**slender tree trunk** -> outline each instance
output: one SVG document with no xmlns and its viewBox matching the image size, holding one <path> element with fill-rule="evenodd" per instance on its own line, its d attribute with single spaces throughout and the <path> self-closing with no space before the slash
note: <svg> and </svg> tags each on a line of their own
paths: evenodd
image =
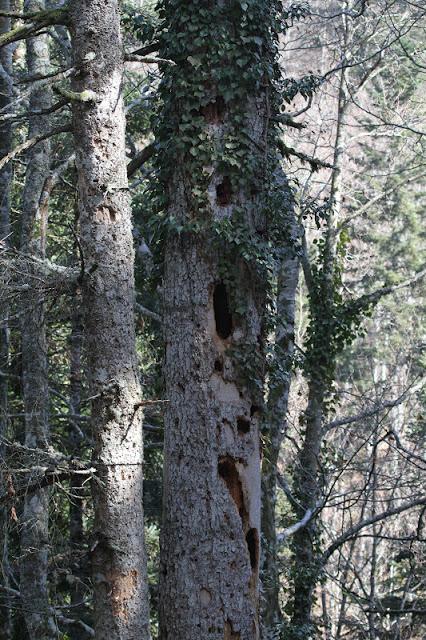
<svg viewBox="0 0 426 640">
<path fill-rule="evenodd" d="M 166 90 L 182 94 L 178 78 L 191 74 L 200 81 L 195 93 L 176 99 L 170 109 L 176 138 L 185 128 L 188 117 L 184 100 L 192 101 L 194 122 L 193 140 L 211 140 L 199 175 L 189 155 L 178 150 L 167 182 L 168 214 L 181 231 L 170 230 L 165 250 L 164 307 L 166 406 L 165 424 L 163 524 L 161 539 L 160 598 L 160 640 L 256 640 L 259 636 L 259 572 L 261 501 L 259 424 L 263 406 L 263 316 L 265 305 L 266 280 L 249 258 L 213 230 L 226 221 L 236 235 L 239 223 L 252 242 L 266 235 L 262 206 L 266 181 L 256 181 L 248 175 L 238 175 L 226 161 L 218 161 L 227 139 L 236 140 L 241 130 L 249 132 L 246 154 L 265 169 L 268 110 L 266 83 L 257 85 L 256 93 L 232 102 L 221 93 L 228 80 L 215 81 L 224 65 L 243 87 L 242 71 L 230 68 L 226 46 L 232 47 L 244 35 L 242 9 L 235 4 L 218 1 L 208 3 L 191 3 L 176 14 L 173 2 L 166 2 L 170 39 L 179 38 L 188 51 L 178 54 L 178 68 Z M 204 38 L 207 48 L 196 52 L 207 60 L 191 71 L 192 21 L 208 31 L 214 23 L 215 34 Z M 190 230 L 192 221 L 200 222 L 201 231 Z M 217 68 L 208 67 L 211 59 L 216 58 Z M 246 66 L 252 68 L 258 58 L 253 57 Z M 167 43 L 161 55 L 170 56 Z M 238 126 L 232 118 L 241 113 Z"/>
<path fill-rule="evenodd" d="M 83 500 L 82 493 L 84 489 L 82 475 L 76 474 L 71 476 L 70 487 L 71 498 L 69 508 L 71 567 L 74 579 L 70 588 L 70 601 L 73 617 L 77 619 L 83 619 L 85 610 L 83 602 L 86 592 L 84 588 L 82 558 L 84 539 L 83 514 Z M 70 402 L 71 416 L 70 435 L 71 455 L 78 457 L 83 443 L 82 437 L 75 427 L 78 423 L 77 418 L 81 410 L 82 374 L 83 323 L 80 294 L 77 290 L 74 296 L 71 318 L 70 351 Z M 71 640 L 81 640 L 81 629 L 72 624 L 68 632 Z"/>
<path fill-rule="evenodd" d="M 70 4 L 71 30 L 74 62 L 77 72 L 74 87 L 75 92 L 90 91 L 95 93 L 93 102 L 75 101 L 73 109 L 74 133 L 78 177 L 81 242 L 85 265 L 82 289 L 88 374 L 92 398 L 92 427 L 95 440 L 94 463 L 98 471 L 98 479 L 93 485 L 95 512 L 93 555 L 93 576 L 95 595 L 95 631 L 97 640 L 140 640 L 149 638 L 149 619 L 142 497 L 142 427 L 141 392 L 135 342 L 134 313 L 134 256 L 125 157 L 125 121 L 122 101 L 123 55 L 117 0 L 72 0 Z"/>
<path fill-rule="evenodd" d="M 277 286 L 277 326 L 275 340 L 273 370 L 270 377 L 268 402 L 264 435 L 265 443 L 262 470 L 262 533 L 263 537 L 262 564 L 263 609 L 262 614 L 262 636 L 266 639 L 272 636 L 273 631 L 278 628 L 283 619 L 279 599 L 280 590 L 276 525 L 276 492 L 279 454 L 285 433 L 291 378 L 291 372 L 294 349 L 295 300 L 299 274 L 299 260 L 296 254 L 297 238 L 297 231 L 294 218 L 294 210 L 290 209 L 290 225 L 293 231 L 280 267 Z M 283 184 L 282 189 L 289 187 Z"/>
<path fill-rule="evenodd" d="M 345 91 L 345 81 L 346 69 L 341 69 L 339 79 L 337 113 L 333 165 L 330 189 L 330 208 L 327 222 L 324 251 L 322 259 L 322 279 L 321 289 L 317 291 L 309 290 L 312 322 L 317 324 L 314 328 L 315 338 L 309 348 L 308 358 L 311 364 L 308 373 L 308 402 L 304 418 L 306 430 L 297 463 L 294 481 L 294 496 L 300 506 L 295 509 L 297 517 L 301 519 L 309 509 L 314 512 L 323 489 L 324 479 L 321 473 L 320 455 L 323 438 L 323 422 L 326 410 L 326 403 L 329 393 L 329 378 L 333 373 L 336 363 L 336 354 L 333 348 L 333 327 L 335 275 L 337 266 L 338 224 L 341 212 L 342 198 L 342 180 L 341 173 L 344 156 L 344 117 L 348 104 Z M 291 622 L 295 635 L 302 633 L 313 633 L 312 611 L 321 570 L 321 559 L 318 547 L 318 528 L 317 519 L 315 515 L 307 524 L 296 532 L 293 539 L 294 562 L 293 569 L 293 609 Z M 343 18 L 344 38 L 342 51 L 347 51 L 349 34 L 346 16 Z M 313 286 L 307 279 L 308 289 Z"/>
<path fill-rule="evenodd" d="M 320 466 L 319 459 L 322 440 L 322 431 L 323 411 L 326 389 L 320 381 L 310 381 L 308 405 L 305 415 L 306 427 L 306 434 L 298 460 L 294 483 L 294 496 L 301 507 L 295 509 L 298 519 L 302 518 L 308 509 L 315 510 L 322 486 L 319 470 Z M 306 526 L 302 527 L 294 534 L 293 543 L 294 560 L 293 575 L 293 583 L 294 595 L 292 621 L 293 628 L 303 630 L 307 633 L 307 638 L 312 631 L 312 609 L 314 601 L 315 589 L 318 582 L 320 566 L 320 558 L 316 549 L 317 529 L 316 519 L 311 519 Z"/>
<path fill-rule="evenodd" d="M 49 601 L 48 574 L 49 540 L 49 489 L 41 489 L 26 496 L 24 501 L 23 524 L 21 539 L 20 589 L 25 620 L 31 640 L 44 640 L 56 638 L 56 628 Z M 49 445 L 49 419 L 48 366 L 44 301 L 36 294 L 30 292 L 22 297 L 21 333 L 22 345 L 22 376 L 26 434 L 25 442 L 28 447 L 44 449 Z M 24 252 L 40 257 L 44 257 L 45 239 L 45 221 L 39 219 L 39 201 L 49 169 L 50 149 L 49 142 L 45 141 L 34 147 L 27 156 L 27 165 L 25 183 L 22 200 L 22 219 L 21 248 Z M 27 40 L 27 66 L 29 75 L 49 73 L 50 67 L 48 40 L 45 34 Z M 50 92 L 45 89 L 32 91 L 29 106 L 30 110 L 43 110 L 51 104 Z M 34 116 L 30 118 L 29 137 L 42 133 L 48 126 L 48 119 L 44 116 Z M 45 9 L 44 0 L 30 0 L 25 3 L 25 11 L 34 12 Z"/>
<path fill-rule="evenodd" d="M 8 306 L 6 301 L 2 306 L 0 313 L 0 460 L 4 459 L 5 451 L 1 438 L 8 436 L 8 379 L 7 375 L 9 366 L 9 337 Z M 0 171 L 0 242 L 9 245 L 10 223 L 10 194 L 12 170 L 10 163 Z M 12 52 L 10 46 L 0 49 L 0 111 L 10 103 L 12 92 Z M 5 588 L 9 586 L 8 518 L 7 509 L 0 507 L 0 549 L 1 583 Z M 3 621 L 0 625 L 0 640 L 10 640 L 12 636 L 12 628 L 11 603 L 6 591 L 1 597 L 0 613 Z M 11 150 L 12 133 L 10 125 L 6 123 L 0 126 L 0 157 L 5 155 Z M 5 33 L 10 30 L 10 20 L 0 17 L 0 34 Z M 10 0 L 0 0 L 0 10 L 6 12 L 10 10 Z"/>
</svg>

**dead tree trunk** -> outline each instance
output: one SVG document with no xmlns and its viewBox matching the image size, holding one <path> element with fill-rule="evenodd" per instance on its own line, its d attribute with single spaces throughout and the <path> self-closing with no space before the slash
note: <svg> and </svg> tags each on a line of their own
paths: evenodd
<svg viewBox="0 0 426 640">
<path fill-rule="evenodd" d="M 162 159 L 170 225 L 165 253 L 164 296 L 165 365 L 166 396 L 163 524 L 161 546 L 160 605 L 160 640 L 256 640 L 259 636 L 259 575 L 261 510 L 259 424 L 263 408 L 263 318 L 268 277 L 256 261 L 258 248 L 268 238 L 264 211 L 268 154 L 268 82 L 266 74 L 253 78 L 262 55 L 270 55 L 268 14 L 270 3 L 254 3 L 253 13 L 246 18 L 244 6 L 218 1 L 208 3 L 190 2 L 176 10 L 175 2 L 164 3 L 168 35 L 161 50 L 162 57 L 177 59 L 177 67 L 167 71 L 164 85 L 167 104 L 163 114 L 167 135 Z M 241 47 L 248 57 L 237 62 L 230 52 Z M 204 34 L 202 47 L 192 44 L 198 30 Z M 253 44 L 242 48 L 245 36 Z M 249 39 L 259 28 L 262 36 Z"/>
<path fill-rule="evenodd" d="M 144 525 L 142 501 L 142 429 L 141 392 L 135 342 L 134 313 L 134 259 L 131 218 L 126 171 L 124 130 L 125 122 L 122 100 L 123 56 L 118 5 L 117 0 L 72 0 L 70 4 L 70 18 L 74 63 L 77 72 L 73 88 L 84 100 L 75 99 L 73 109 L 73 126 L 79 187 L 80 232 L 85 271 L 82 281 L 86 354 L 92 401 L 92 427 L 95 440 L 94 461 L 99 476 L 93 486 L 95 513 L 93 552 L 93 577 L 95 593 L 95 630 L 97 639 L 128 640 L 149 638 L 148 596 L 144 544 Z"/>
<path fill-rule="evenodd" d="M 49 601 L 48 572 L 49 540 L 49 490 L 45 488 L 29 494 L 24 501 L 23 524 L 21 540 L 20 589 L 24 616 L 30 640 L 47 640 L 57 638 L 56 628 Z M 49 412 L 48 367 L 44 300 L 32 291 L 22 296 L 21 334 L 22 346 L 22 376 L 26 434 L 25 443 L 28 447 L 44 449 L 49 445 Z M 25 183 L 22 200 L 22 219 L 21 250 L 37 257 L 44 257 L 45 243 L 45 220 L 41 220 L 39 203 L 45 181 L 49 173 L 50 146 L 47 140 L 34 147 L 28 154 Z M 48 38 L 45 34 L 27 40 L 27 66 L 29 75 L 45 75 L 50 69 Z M 51 97 L 46 88 L 32 91 L 29 106 L 32 112 L 50 107 Z M 29 123 L 29 137 L 38 135 L 48 129 L 48 116 L 31 116 Z M 34 12 L 45 9 L 44 0 L 31 0 L 25 3 L 25 11 Z"/>
</svg>

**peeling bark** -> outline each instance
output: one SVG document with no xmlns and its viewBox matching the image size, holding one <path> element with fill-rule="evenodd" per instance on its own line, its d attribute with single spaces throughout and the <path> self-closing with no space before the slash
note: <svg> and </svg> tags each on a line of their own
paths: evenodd
<svg viewBox="0 0 426 640">
<path fill-rule="evenodd" d="M 85 336 L 89 382 L 93 399 L 91 421 L 95 442 L 94 463 L 98 470 L 98 482 L 92 483 L 95 511 L 93 554 L 93 576 L 95 595 L 95 637 L 101 640 L 149 639 L 148 597 L 144 543 L 142 495 L 142 418 L 140 408 L 141 393 L 135 343 L 134 312 L 134 259 L 131 218 L 126 171 L 124 131 L 125 121 L 121 94 L 123 71 L 123 54 L 120 30 L 118 4 L 116 0 L 72 0 L 69 7 L 74 63 L 77 72 L 73 88 L 78 93 L 89 90 L 97 97 L 91 102 L 73 102 L 73 116 L 79 191 L 80 233 L 86 269 L 82 284 Z"/>
</svg>

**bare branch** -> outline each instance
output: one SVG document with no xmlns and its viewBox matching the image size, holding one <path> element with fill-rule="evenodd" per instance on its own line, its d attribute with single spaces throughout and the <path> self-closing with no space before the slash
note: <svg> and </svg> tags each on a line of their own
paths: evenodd
<svg viewBox="0 0 426 640">
<path fill-rule="evenodd" d="M 334 552 L 341 546 L 351 539 L 353 539 L 363 529 L 376 523 L 409 510 L 422 505 L 426 505 L 426 497 L 421 497 L 408 502 L 406 502 L 397 507 L 385 511 L 363 520 L 356 525 L 348 529 L 335 540 L 322 555 L 322 561 L 324 565 Z"/>
<path fill-rule="evenodd" d="M 19 145 L 8 154 L 0 159 L 0 170 L 18 155 L 24 151 L 29 149 L 33 147 L 42 141 L 47 139 L 55 135 L 63 133 L 68 133 L 72 131 L 70 125 L 66 125 L 58 127 L 51 130 L 27 140 L 23 143 Z"/>
</svg>

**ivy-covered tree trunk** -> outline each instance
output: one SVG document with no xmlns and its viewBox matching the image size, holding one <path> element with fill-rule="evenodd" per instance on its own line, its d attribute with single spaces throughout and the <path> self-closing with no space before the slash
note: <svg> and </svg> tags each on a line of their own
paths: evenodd
<svg viewBox="0 0 426 640">
<path fill-rule="evenodd" d="M 321 575 L 322 565 L 317 516 L 316 512 L 323 492 L 324 479 L 321 461 L 321 450 L 324 436 L 323 425 L 334 379 L 337 357 L 340 351 L 339 338 L 338 302 L 335 297 L 339 295 L 340 282 L 338 277 L 339 263 L 338 248 L 339 236 L 338 225 L 340 217 L 342 200 L 341 185 L 341 172 L 344 154 L 344 117 L 347 104 L 345 92 L 345 69 L 341 69 L 339 78 L 338 99 L 332 175 L 330 189 L 330 206 L 326 222 L 324 248 L 319 257 L 320 265 L 313 278 L 311 273 L 305 273 L 309 299 L 310 326 L 306 350 L 305 369 L 308 385 L 308 403 L 303 419 L 305 436 L 296 462 L 294 482 L 295 513 L 300 521 L 309 511 L 310 517 L 306 525 L 297 530 L 293 539 L 293 551 L 294 557 L 292 570 L 293 588 L 293 606 L 291 624 L 295 639 L 313 633 L 314 627 L 312 612 L 315 600 L 315 592 Z M 345 27 L 345 47 L 346 51 L 348 31 Z"/>
<path fill-rule="evenodd" d="M 254 640 L 259 637 L 260 469 L 259 423 L 263 405 L 263 315 L 266 301 L 267 279 L 264 267 L 267 232 L 264 206 L 268 180 L 268 129 L 270 80 L 273 69 L 271 34 L 272 2 L 204 2 L 169 0 L 161 4 L 167 27 L 161 49 L 161 57 L 174 59 L 178 66 L 166 69 L 162 92 L 165 102 L 161 129 L 157 134 L 162 146 L 163 181 L 166 189 L 168 234 L 165 253 L 164 298 L 165 364 L 166 394 L 163 526 L 161 539 L 160 640 Z"/>
<path fill-rule="evenodd" d="M 269 393 L 266 416 L 263 423 L 265 447 L 262 468 L 262 534 L 263 538 L 262 561 L 262 636 L 266 639 L 271 638 L 278 630 L 283 620 L 279 598 L 280 588 L 280 580 L 276 528 L 276 493 L 279 456 L 285 433 L 294 349 L 295 299 L 299 276 L 299 259 L 297 254 L 298 232 L 294 214 L 294 207 L 289 187 L 281 180 L 281 189 L 288 194 L 288 242 L 284 248 L 277 281 L 276 316 L 276 326 L 272 368 L 269 381 Z"/>
<path fill-rule="evenodd" d="M 70 23 L 75 69 L 73 123 L 79 191 L 80 233 L 85 272 L 82 278 L 82 297 L 87 365 L 92 401 L 91 423 L 95 441 L 94 460 L 98 476 L 93 485 L 95 513 L 93 551 L 93 579 L 95 595 L 95 637 L 99 640 L 145 640 L 149 638 L 149 621 L 142 493 L 142 427 L 141 392 L 135 342 L 134 311 L 134 257 L 125 154 L 125 122 L 122 99 L 123 59 L 118 0 L 72 0 L 70 4 Z"/>
<path fill-rule="evenodd" d="M 22 607 L 29 637 L 33 640 L 53 640 L 58 635 L 49 600 L 48 571 L 49 547 L 49 489 L 43 488 L 28 494 L 24 501 L 21 541 L 20 588 Z M 45 305 L 40 294 L 30 289 L 22 298 L 21 330 L 22 352 L 22 377 L 25 420 L 25 445 L 31 448 L 43 449 L 49 447 L 49 400 Z M 25 182 L 22 199 L 21 251 L 42 259 L 45 253 L 45 242 L 46 220 L 41 220 L 39 202 L 50 167 L 50 146 L 48 141 L 43 141 L 28 152 Z M 50 70 L 50 59 L 47 35 L 39 35 L 27 40 L 27 67 L 29 75 L 46 75 Z M 51 101 L 50 92 L 44 88 L 32 90 L 29 102 L 29 111 L 39 111 L 49 108 Z M 31 116 L 29 123 L 29 138 L 45 132 L 49 125 L 49 116 Z M 25 3 L 25 12 L 35 12 L 45 9 L 44 0 L 31 0 Z"/>
<path fill-rule="evenodd" d="M 0 459 L 4 459 L 5 449 L 2 438 L 8 436 L 8 382 L 9 352 L 9 334 L 8 309 L 7 300 L 1 304 L 0 319 Z M 8 246 L 10 239 L 10 197 L 12 169 L 9 163 L 0 172 L 0 241 L 3 247 Z M 0 49 L 0 112 L 9 105 L 12 95 L 12 52 L 10 46 Z M 7 510 L 3 505 L 0 509 L 0 563 L 2 567 L 1 586 L 9 588 L 8 515 Z M 10 640 L 12 636 L 12 616 L 11 603 L 6 590 L 1 598 L 2 622 L 0 626 L 0 640 Z M 11 148 L 12 134 L 10 123 L 0 124 L 0 157 L 7 155 Z M 10 19 L 0 17 L 0 35 L 9 31 L 10 27 Z M 11 10 L 9 0 L 0 0 L 0 11 L 7 12 Z"/>
<path fill-rule="evenodd" d="M 309 386 L 309 393 L 308 404 L 305 414 L 305 435 L 301 450 L 298 458 L 294 482 L 294 496 L 298 505 L 295 509 L 298 520 L 302 519 L 308 511 L 314 514 L 323 484 L 319 476 L 320 470 L 320 453 L 322 441 L 322 432 L 324 405 L 326 397 L 326 387 L 320 380 L 311 380 Z M 315 516 L 294 534 L 293 542 L 294 564 L 292 573 L 294 594 L 292 617 L 292 625 L 295 639 L 303 632 L 308 638 L 312 632 L 312 609 L 314 602 L 315 589 L 318 583 L 321 559 L 318 544 L 318 527 Z"/>
</svg>

